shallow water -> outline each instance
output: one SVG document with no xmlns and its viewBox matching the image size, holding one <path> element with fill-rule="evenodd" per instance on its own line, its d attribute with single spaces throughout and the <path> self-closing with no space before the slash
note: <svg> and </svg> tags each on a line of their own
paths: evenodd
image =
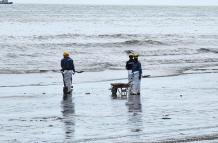
<svg viewBox="0 0 218 143">
<path fill-rule="evenodd" d="M 92 6 L 58 5 L 18 5 L 0 5 L 0 73 L 37 73 L 49 71 L 58 71 L 60 68 L 60 61 L 64 50 L 70 51 L 75 61 L 76 68 L 79 70 L 94 71 L 101 71 L 110 69 L 117 70 L 124 69 L 125 62 L 128 58 L 127 53 L 130 49 L 139 52 L 141 56 L 140 60 L 145 70 L 161 70 L 169 71 L 169 74 L 175 74 L 182 73 L 188 70 L 191 72 L 202 69 L 203 72 L 207 72 L 209 68 L 213 68 L 212 72 L 218 72 L 217 44 L 218 30 L 217 26 L 218 22 L 218 7 L 160 7 L 138 6 Z"/>
<path fill-rule="evenodd" d="M 7 79 L 13 76 L 14 82 L 11 80 L 10 86 L 6 87 L 0 87 L 1 102 L 0 107 L 0 129 L 1 131 L 0 142 L 20 142 L 24 143 L 31 142 L 52 142 L 56 143 L 63 142 L 134 142 L 164 142 L 169 141 L 174 142 L 185 141 L 213 142 L 217 142 L 218 132 L 218 127 L 217 120 L 218 116 L 217 103 L 218 101 L 217 74 L 194 74 L 171 77 L 147 78 L 142 80 L 141 109 L 137 108 L 132 108 L 126 105 L 126 100 L 116 99 L 111 99 L 109 90 L 111 82 L 126 82 L 126 80 L 121 80 L 94 82 L 85 83 L 85 81 L 91 81 L 86 77 L 83 84 L 75 81 L 73 94 L 72 98 L 64 101 L 62 99 L 62 88 L 61 77 L 58 73 L 53 75 L 47 74 L 29 74 L 24 77 L 21 75 L 1 75 L 0 78 L 3 84 L 7 84 Z M 18 85 L 19 80 L 21 84 L 26 83 L 26 86 L 9 87 L 12 85 Z M 43 81 L 46 86 L 37 86 Z"/>
</svg>

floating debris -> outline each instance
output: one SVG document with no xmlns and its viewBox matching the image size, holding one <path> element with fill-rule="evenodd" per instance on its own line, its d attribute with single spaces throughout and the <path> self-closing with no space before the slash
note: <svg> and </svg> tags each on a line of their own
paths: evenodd
<svg viewBox="0 0 218 143">
<path fill-rule="evenodd" d="M 130 131 L 135 132 L 139 132 L 143 130 L 139 129 L 133 129 Z"/>
<path fill-rule="evenodd" d="M 171 119 L 168 114 L 164 115 L 163 115 L 162 119 L 167 120 Z"/>
<path fill-rule="evenodd" d="M 172 119 L 168 117 L 163 117 L 162 119 L 167 120 Z"/>
</svg>

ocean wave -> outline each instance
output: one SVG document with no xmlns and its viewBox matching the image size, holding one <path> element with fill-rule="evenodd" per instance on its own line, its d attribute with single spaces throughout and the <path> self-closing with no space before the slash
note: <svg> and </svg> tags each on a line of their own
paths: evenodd
<svg viewBox="0 0 218 143">
<path fill-rule="evenodd" d="M 102 39 L 138 39 L 136 38 L 145 39 L 164 39 L 180 39 L 191 39 L 195 38 L 206 39 L 217 39 L 218 37 L 218 35 L 209 35 L 211 34 L 205 35 L 191 35 L 173 34 L 160 34 L 156 35 L 148 34 L 139 34 L 141 33 L 133 34 L 122 33 L 108 34 L 88 34 L 70 33 L 62 33 L 64 34 L 60 34 L 42 35 L 24 36 L 1 36 L 1 38 L 14 39 L 19 39 L 21 38 L 35 40 L 44 40 L 59 39 L 78 38 L 91 38 L 97 39 L 95 38 Z"/>
<path fill-rule="evenodd" d="M 218 53 L 218 49 L 206 48 L 201 48 L 197 50 L 200 52 L 205 53 L 209 53 L 209 52 L 217 54 Z"/>
<path fill-rule="evenodd" d="M 128 40 L 124 42 L 123 43 L 127 45 L 165 45 L 165 43 L 159 41 L 148 39 L 146 40 Z"/>
<path fill-rule="evenodd" d="M 192 36 L 194 35 L 185 35 L 187 36 L 176 34 L 162 34 L 158 35 L 146 34 L 127 34 L 123 33 L 107 34 L 87 34 L 69 33 L 65 33 L 63 34 L 59 34 L 43 35 L 23 36 L 12 37 L 14 41 L 15 40 L 21 40 L 25 39 L 33 41 L 39 41 L 34 43 L 45 43 L 50 40 L 55 40 L 57 41 L 63 39 L 69 42 L 69 40 L 72 41 L 76 41 L 69 44 L 71 45 L 80 46 L 87 46 L 91 45 L 96 46 L 104 46 L 103 44 L 111 46 L 112 45 L 118 45 L 119 47 L 119 44 L 126 45 L 169 45 L 183 43 L 183 44 L 190 43 L 189 40 L 187 43 L 186 39 L 190 39 L 197 38 Z M 89 44 L 87 41 L 101 41 L 98 43 L 91 42 Z M 79 39 L 79 41 L 84 41 L 84 43 L 78 43 L 76 39 Z M 110 44 L 110 42 L 106 43 L 102 43 L 102 41 L 112 41 Z M 2 37 L 7 39 L 11 39 L 11 37 Z M 115 41 L 121 41 L 119 42 L 114 42 L 113 44 L 113 39 Z"/>
<path fill-rule="evenodd" d="M 32 44 L 28 44 L 25 46 L 32 47 L 36 47 L 34 46 L 41 47 L 82 47 L 86 48 L 95 47 L 118 47 L 135 46 L 150 46 L 148 45 L 153 46 L 151 45 L 156 46 L 166 45 L 168 44 L 155 40 L 148 39 L 144 40 L 133 39 L 131 40 L 127 40 L 116 42 L 86 42 L 82 43 L 78 42 L 68 42 L 60 43 L 44 43 Z"/>
<path fill-rule="evenodd" d="M 103 34 L 97 35 L 97 37 L 104 38 L 129 38 L 132 37 L 130 38 L 143 37 L 148 37 L 148 35 L 140 34 L 125 34 L 119 33 L 117 34 Z"/>
<path fill-rule="evenodd" d="M 38 36 L 36 35 L 32 36 L 32 39 L 46 40 L 51 39 L 58 38 L 62 39 L 60 38 L 74 38 L 78 37 L 85 38 L 133 38 L 142 37 L 146 38 L 150 37 L 148 35 L 140 34 L 124 34 L 120 33 L 116 34 L 98 34 L 94 35 L 96 34 L 90 35 L 83 34 L 71 33 L 67 33 L 65 34 L 49 35 L 42 35 Z M 26 37 L 24 38 L 29 38 L 27 37 Z"/>
<path fill-rule="evenodd" d="M 74 38 L 89 38 L 112 39 L 128 39 L 141 38 L 148 39 L 152 37 L 152 38 L 165 37 L 175 37 L 175 35 L 158 35 L 154 36 L 156 35 L 144 34 L 125 34 L 121 33 L 111 34 L 89 34 L 91 35 L 84 34 L 70 33 L 66 33 L 64 34 L 48 35 L 40 35 L 26 36 L 22 37 L 25 38 L 29 38 L 35 40 L 44 40 L 57 39 Z M 12 37 L 15 38 L 17 37 Z"/>
<path fill-rule="evenodd" d="M 41 36 L 36 35 L 32 36 L 31 39 L 36 40 L 43 40 L 58 39 L 72 38 L 77 37 L 86 37 L 86 35 L 79 34 L 75 34 L 67 33 L 68 34 L 64 34 L 50 35 L 39 35 Z M 29 37 L 24 37 L 27 38 Z"/>
<path fill-rule="evenodd" d="M 46 70 L 42 70 L 36 69 L 38 70 L 33 69 L 31 70 L 27 70 L 13 69 L 9 70 L 7 69 L 8 70 L 4 69 L 0 69 L 0 74 L 24 74 L 39 73 L 43 73 L 56 72 L 60 72 L 60 70 L 48 70 L 50 69 Z"/>
<path fill-rule="evenodd" d="M 76 72 L 78 73 L 85 72 L 100 72 L 106 70 L 121 70 L 125 69 L 118 64 L 117 64 L 110 62 L 95 62 L 86 65 L 82 67 L 78 67 Z M 53 68 L 51 67 L 47 69 L 34 69 L 34 67 L 31 68 L 33 69 L 29 69 L 25 70 L 21 69 L 15 67 L 14 69 L 12 68 L 9 69 L 5 68 L 0 68 L 0 74 L 26 74 L 43 73 L 60 73 L 60 69 L 58 69 L 54 67 Z"/>
<path fill-rule="evenodd" d="M 115 42 L 99 43 L 90 43 L 84 44 L 74 43 L 78 46 L 86 46 L 101 47 L 115 47 L 130 46 L 136 46 L 151 45 L 166 45 L 165 43 L 158 41 L 147 39 L 149 40 L 141 40 L 133 39 L 131 40 L 127 40 L 119 42 Z"/>
</svg>

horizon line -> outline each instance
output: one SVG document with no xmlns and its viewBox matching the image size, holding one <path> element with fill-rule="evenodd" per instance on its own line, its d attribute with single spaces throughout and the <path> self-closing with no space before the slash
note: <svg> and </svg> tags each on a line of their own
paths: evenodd
<svg viewBox="0 0 218 143">
<path fill-rule="evenodd" d="M 42 5 L 79 5 L 84 6 L 82 5 L 87 6 L 168 6 L 183 7 L 185 6 L 190 7 L 214 7 L 218 6 L 218 4 L 216 5 L 211 5 L 213 4 L 209 5 L 185 5 L 187 4 L 182 5 L 168 4 L 91 4 L 87 3 L 89 4 L 72 3 L 15 3 L 15 2 L 12 4 L 25 4 L 29 5 L 27 4 Z"/>
</svg>

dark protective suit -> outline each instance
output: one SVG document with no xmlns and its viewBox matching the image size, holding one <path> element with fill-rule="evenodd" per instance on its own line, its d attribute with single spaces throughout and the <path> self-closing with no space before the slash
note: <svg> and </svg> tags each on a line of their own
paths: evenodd
<svg viewBox="0 0 218 143">
<path fill-rule="evenodd" d="M 61 62 L 61 68 L 63 69 L 61 69 L 63 77 L 64 86 L 66 89 L 69 94 L 72 90 L 71 91 L 72 80 L 72 76 L 75 72 L 75 69 L 73 61 L 70 57 L 66 57 L 62 59 Z"/>
<path fill-rule="evenodd" d="M 74 73 L 75 71 L 74 63 L 73 60 L 69 57 L 65 57 L 67 58 L 63 58 L 61 61 L 61 69 L 62 67 L 61 71 L 68 70 L 73 70 Z"/>
<path fill-rule="evenodd" d="M 132 68 L 133 77 L 132 84 L 131 92 L 132 94 L 136 94 L 140 95 L 140 90 L 141 78 L 142 72 L 141 63 L 137 60 L 135 60 L 133 65 Z"/>
<path fill-rule="evenodd" d="M 135 60 L 131 59 L 127 61 L 126 64 L 126 68 L 128 71 L 128 81 L 130 85 L 132 81 L 132 67 L 134 63 L 134 61 Z"/>
<path fill-rule="evenodd" d="M 128 70 L 132 70 L 132 65 L 134 64 L 134 60 L 132 59 L 131 59 L 127 61 L 126 64 L 126 69 Z"/>
<path fill-rule="evenodd" d="M 142 71 L 141 64 L 138 60 L 133 62 L 135 63 L 132 65 L 132 71 L 133 73 L 137 71 L 139 72 L 139 75 L 142 75 Z"/>
</svg>

